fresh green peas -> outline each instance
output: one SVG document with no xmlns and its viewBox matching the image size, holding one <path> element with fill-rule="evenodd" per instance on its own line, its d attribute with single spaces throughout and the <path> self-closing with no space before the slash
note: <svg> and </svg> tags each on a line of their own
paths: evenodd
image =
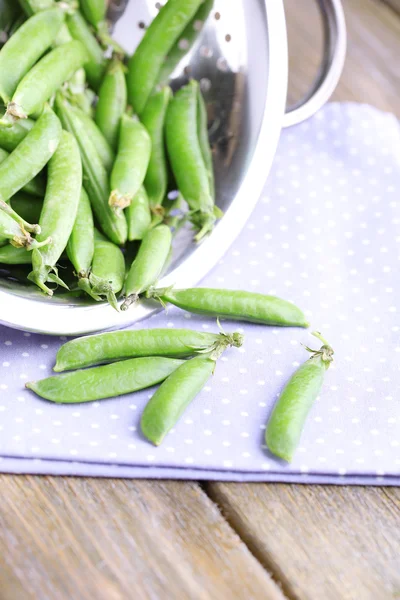
<svg viewBox="0 0 400 600">
<path fill-rule="evenodd" d="M 84 66 L 89 84 L 96 91 L 98 90 L 103 78 L 107 65 L 107 61 L 104 56 L 104 53 L 96 38 L 91 31 L 85 20 L 79 11 L 74 11 L 72 14 L 67 16 L 67 23 L 70 33 L 75 40 L 80 42 L 84 47 L 86 51 L 87 59 L 85 64 L 79 66 Z"/>
<path fill-rule="evenodd" d="M 191 21 L 203 0 L 169 0 L 160 10 L 158 14 L 148 27 L 141 42 L 129 62 L 128 83 L 129 99 L 136 113 L 140 116 L 156 84 L 164 61 L 170 50 L 181 35 L 187 25 Z"/>
<path fill-rule="evenodd" d="M 318 333 L 314 333 L 324 344 L 319 350 L 315 351 L 307 348 L 311 353 L 309 360 L 300 367 L 285 386 L 272 412 L 267 425 L 265 435 L 266 445 L 273 454 L 290 463 L 298 446 L 307 417 L 313 405 L 321 390 L 326 372 L 333 360 L 334 351 L 326 341 Z"/>
<path fill-rule="evenodd" d="M 159 278 L 164 268 L 170 254 L 172 239 L 171 230 L 165 225 L 159 225 L 153 229 L 149 230 L 144 237 L 139 249 L 137 256 L 132 264 L 126 280 L 125 289 L 126 298 L 120 310 L 127 310 L 131 304 L 135 303 L 138 299 L 140 294 L 148 290 Z"/>
<path fill-rule="evenodd" d="M 99 302 L 104 296 L 109 303 L 115 310 L 119 311 L 116 295 L 122 288 L 124 284 L 125 274 L 125 263 L 124 256 L 120 248 L 108 240 L 97 231 L 95 229 L 95 234 L 94 253 L 91 272 L 88 278 L 81 278 L 78 283 L 79 287 L 94 299 Z"/>
<path fill-rule="evenodd" d="M 151 387 L 163 381 L 176 369 L 181 366 L 182 361 L 176 359 L 157 357 L 148 357 L 144 358 L 137 358 L 91 369 L 76 371 L 52 377 L 36 382 L 27 383 L 26 387 L 41 397 L 53 402 L 69 404 L 88 402 L 127 394 Z"/>
<path fill-rule="evenodd" d="M 94 252 L 94 223 L 92 211 L 89 198 L 84 188 L 82 188 L 78 208 L 76 219 L 66 248 L 68 257 L 74 268 L 78 278 L 85 278 L 89 277 L 90 269 L 92 264 Z"/>
<path fill-rule="evenodd" d="M 17 147 L 0 166 L 0 198 L 6 201 L 33 179 L 44 167 L 57 149 L 61 135 L 61 123 L 53 111 L 47 106 L 43 113 L 34 126 Z"/>
<path fill-rule="evenodd" d="M 150 159 L 151 151 L 151 139 L 146 129 L 139 121 L 136 117 L 131 117 L 126 114 L 122 116 L 120 127 L 120 134 L 117 157 L 112 170 L 111 177 L 111 193 L 109 201 L 110 206 L 119 209 L 129 206 L 133 198 L 139 191 L 145 178 Z"/>
<path fill-rule="evenodd" d="M 80 149 L 83 168 L 85 189 L 87 192 L 95 215 L 103 231 L 112 242 L 118 245 L 122 245 L 126 242 L 128 233 L 126 219 L 124 213 L 116 214 L 108 204 L 109 196 L 110 192 L 107 172 L 103 165 L 89 133 L 83 125 L 81 120 L 75 114 L 66 100 L 59 94 L 57 94 L 55 106 L 64 128 L 73 133 L 78 143 Z"/>
<path fill-rule="evenodd" d="M 152 148 L 150 160 L 145 179 L 145 187 L 148 194 L 150 205 L 152 209 L 158 209 L 162 204 L 166 196 L 168 184 L 168 171 L 164 135 L 165 119 L 168 106 L 173 93 L 169 87 L 165 87 L 160 91 L 153 94 L 149 99 L 141 116 L 141 120 L 150 135 Z"/>
<path fill-rule="evenodd" d="M 97 125 L 90 116 L 86 114 L 78 108 L 74 107 L 72 109 L 81 122 L 87 133 L 91 139 L 104 166 L 107 172 L 111 171 L 115 158 L 114 152 L 101 131 Z"/>
<path fill-rule="evenodd" d="M 209 358 L 197 357 L 184 363 L 173 372 L 157 390 L 148 403 L 143 412 L 141 419 L 141 430 L 145 437 L 156 446 L 160 445 L 167 434 L 177 423 L 184 412 L 189 405 L 201 391 L 214 372 L 215 366 L 215 361 Z"/>
<path fill-rule="evenodd" d="M 197 314 L 201 314 L 234 320 L 239 320 L 267 325 L 308 327 L 308 323 L 304 314 L 298 307 L 291 303 L 278 297 L 243 291 L 205 288 L 192 288 L 184 290 L 167 289 L 148 293 L 150 297 L 157 297 L 165 303 L 170 303 L 184 310 Z"/>
<path fill-rule="evenodd" d="M 208 168 L 204 160 L 203 152 L 198 135 L 199 105 L 198 95 L 199 91 L 197 82 L 192 80 L 189 84 L 179 90 L 169 104 L 165 124 L 167 147 L 171 166 L 180 191 L 194 214 L 192 221 L 200 230 L 195 239 L 199 242 L 213 227 L 216 219 L 214 209 L 213 193 L 211 189 Z"/>
<path fill-rule="evenodd" d="M 17 120 L 41 111 L 44 104 L 66 80 L 70 78 L 80 67 L 84 65 L 87 59 L 85 48 L 80 42 L 74 40 L 53 50 L 38 62 L 20 82 L 8 106 L 6 116 L 1 120 L 5 124 L 11 124 Z"/>
<path fill-rule="evenodd" d="M 24 248 L 18 247 L 18 248 L 10 244 L 8 244 L 0 248 L 0 264 L 15 265 L 31 265 L 32 261 L 32 257 L 31 252 Z"/>
<path fill-rule="evenodd" d="M 112 148 L 116 151 L 118 143 L 121 119 L 127 107 L 127 90 L 125 74 L 125 68 L 120 59 L 116 58 L 111 63 L 105 75 L 99 91 L 99 95 L 98 102 L 96 107 L 95 120 L 99 128 Z"/>
<path fill-rule="evenodd" d="M 239 347 L 242 343 L 242 337 L 238 333 L 228 334 L 222 333 L 216 334 L 185 329 L 145 329 L 143 330 L 131 330 L 111 332 L 74 339 L 64 344 L 58 351 L 54 371 L 59 372 L 81 368 L 128 358 L 134 358 L 146 356 L 154 356 L 178 358 L 184 358 L 192 356 L 198 353 L 210 352 L 231 346 Z"/>
<path fill-rule="evenodd" d="M 52 242 L 43 250 L 34 250 L 32 257 L 32 263 L 33 269 L 28 278 L 47 294 L 52 296 L 53 292 L 45 283 L 53 282 L 66 287 L 64 283 L 58 276 L 56 264 L 67 245 L 70 236 L 75 222 L 82 188 L 82 167 L 78 145 L 74 138 L 69 132 L 63 131 L 60 143 L 48 166 L 48 182 L 39 224 L 43 230 L 38 238 L 40 242 L 47 236 L 51 236 Z"/>
<path fill-rule="evenodd" d="M 144 236 L 151 226 L 152 218 L 148 195 L 143 185 L 133 198 L 130 204 L 125 211 L 128 227 L 128 241 L 142 240 Z"/>
<path fill-rule="evenodd" d="M 169 51 L 163 63 L 158 75 L 157 80 L 158 85 L 164 85 L 168 84 L 170 76 L 183 58 L 190 50 L 198 38 L 213 7 L 214 0 L 204 0 L 194 17 L 186 27 L 175 44 Z"/>
<path fill-rule="evenodd" d="M 98 26 L 105 18 L 107 10 L 107 0 L 80 0 L 80 6 L 83 13 L 86 19 L 93 27 L 97 28 Z"/>
<path fill-rule="evenodd" d="M 8 41 L 3 47 L 0 52 L 0 97 L 5 104 L 10 101 L 19 83 L 44 53 L 52 44 L 64 20 L 64 15 L 61 9 L 55 8 L 50 10 L 44 11 L 28 19 Z"/>
<path fill-rule="evenodd" d="M 39 223 L 43 202 L 43 198 L 32 198 L 31 195 L 24 192 L 19 192 L 9 200 L 9 202 L 13 210 L 14 210 L 24 219 L 32 223 Z"/>
<path fill-rule="evenodd" d="M 45 181 L 40 175 L 28 182 L 24 187 L 24 191 L 35 196 L 43 196 L 45 191 Z M 6 160 L 9 156 L 8 152 L 0 148 L 0 164 Z"/>
<path fill-rule="evenodd" d="M 0 147 L 8 152 L 12 152 L 26 136 L 30 130 L 34 127 L 35 121 L 31 119 L 25 119 L 19 121 L 15 123 L 10 127 L 0 127 Z"/>
</svg>

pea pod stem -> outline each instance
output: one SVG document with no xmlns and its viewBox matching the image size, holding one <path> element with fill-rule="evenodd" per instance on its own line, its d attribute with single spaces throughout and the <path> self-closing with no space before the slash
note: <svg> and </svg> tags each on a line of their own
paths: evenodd
<svg viewBox="0 0 400 600">
<path fill-rule="evenodd" d="M 25 220 L 8 204 L 1 200 L 0 201 L 0 209 L 10 216 L 26 231 L 30 233 L 36 234 L 40 234 L 41 230 L 40 226 L 37 224 L 30 224 Z"/>
</svg>

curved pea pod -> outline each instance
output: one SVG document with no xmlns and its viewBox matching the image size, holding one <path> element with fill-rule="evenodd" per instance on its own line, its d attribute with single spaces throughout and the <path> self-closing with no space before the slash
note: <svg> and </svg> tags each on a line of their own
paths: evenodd
<svg viewBox="0 0 400 600">
<path fill-rule="evenodd" d="M 64 16 L 63 11 L 58 8 L 53 8 L 33 16 L 24 23 L 13 36 L 11 36 L 0 52 L 0 97 L 5 104 L 10 101 L 19 83 L 22 79 L 52 44 L 64 20 Z"/>
<path fill-rule="evenodd" d="M 139 249 L 137 256 L 133 262 L 128 274 L 125 286 L 125 291 L 126 297 L 124 302 L 121 307 L 121 310 L 127 310 L 131 304 L 135 303 L 138 299 L 140 294 L 146 292 L 159 278 L 168 259 L 170 253 L 172 241 L 172 237 L 170 229 L 165 225 L 159 225 L 153 229 L 149 230 L 144 237 Z"/>
<path fill-rule="evenodd" d="M 81 278 L 78 283 L 79 287 L 94 299 L 99 302 L 104 296 L 109 303 L 115 310 L 119 310 L 116 294 L 120 292 L 124 285 L 125 273 L 125 262 L 123 253 L 118 246 L 109 241 L 97 231 L 95 229 L 95 234 L 94 253 L 91 272 L 88 278 Z"/>
<path fill-rule="evenodd" d="M 144 409 L 141 419 L 141 429 L 144 436 L 156 446 L 160 445 L 167 434 L 177 423 L 189 405 L 201 391 L 213 374 L 215 367 L 215 361 L 209 358 L 197 357 L 184 363 L 170 375 L 154 394 Z"/>
<path fill-rule="evenodd" d="M 165 124 L 166 139 L 169 159 L 179 190 L 187 202 L 190 208 L 195 214 L 195 224 L 200 230 L 195 239 L 199 241 L 213 228 L 216 218 L 214 212 L 214 202 L 210 187 L 209 177 L 198 135 L 198 83 L 192 80 L 189 84 L 179 90 L 171 101 L 168 107 Z"/>
<path fill-rule="evenodd" d="M 333 350 L 320 335 L 313 333 L 325 344 L 317 351 L 313 351 L 307 348 L 312 354 L 308 361 L 301 365 L 285 386 L 269 418 L 265 433 L 265 439 L 267 447 L 273 454 L 290 463 L 300 441 L 307 417 L 313 405 L 321 390 L 324 381 L 325 373 L 333 360 Z"/>
<path fill-rule="evenodd" d="M 110 145 L 115 150 L 117 149 L 120 127 L 120 122 L 127 106 L 127 91 L 124 64 L 118 59 L 114 59 L 110 64 L 105 75 L 99 91 L 99 96 L 95 114 L 95 120 L 99 128 Z"/>
<path fill-rule="evenodd" d="M 86 19 L 92 26 L 96 28 L 105 18 L 107 10 L 107 0 L 80 0 L 80 6 L 83 13 Z"/>
<path fill-rule="evenodd" d="M 185 28 L 174 45 L 170 49 L 162 65 L 157 78 L 157 85 L 167 85 L 171 75 L 180 62 L 191 49 L 201 33 L 214 4 L 214 0 L 205 0 L 199 8 L 193 18 Z"/>
<path fill-rule="evenodd" d="M 43 113 L 34 126 L 17 147 L 0 166 L 0 199 L 7 200 L 21 189 L 35 177 L 41 171 L 51 158 L 57 149 L 60 139 L 62 130 L 60 121 L 52 110 L 47 106 Z"/>
<path fill-rule="evenodd" d="M 125 212 L 128 225 L 128 241 L 142 240 L 145 235 L 151 226 L 152 218 L 148 196 L 144 186 L 142 186 L 130 203 Z"/>
<path fill-rule="evenodd" d="M 74 11 L 72 14 L 67 16 L 67 22 L 68 28 L 73 38 L 81 43 L 86 50 L 87 60 L 84 66 L 89 84 L 97 92 L 104 76 L 107 65 L 107 60 L 105 59 L 103 50 L 97 41 L 83 17 L 79 11 Z"/>
<path fill-rule="evenodd" d="M 210 194 L 215 202 L 215 189 L 214 170 L 212 152 L 210 145 L 208 133 L 208 118 L 206 105 L 199 85 L 197 88 L 197 123 L 198 137 L 200 148 L 207 173 L 209 184 Z"/>
<path fill-rule="evenodd" d="M 74 138 L 69 132 L 63 131 L 60 143 L 48 166 L 48 182 L 39 224 L 42 230 L 38 237 L 39 241 L 48 236 L 52 237 L 52 242 L 42 250 L 34 250 L 32 257 L 32 265 L 33 269 L 28 278 L 47 294 L 51 296 L 53 292 L 45 283 L 52 282 L 67 287 L 58 276 L 56 264 L 66 247 L 75 222 L 82 186 L 82 167 L 78 145 Z"/>
<path fill-rule="evenodd" d="M 0 147 L 8 152 L 12 152 L 26 136 L 31 130 L 34 126 L 36 122 L 32 119 L 27 119 L 21 120 L 15 123 L 10 127 L 0 127 Z"/>
<path fill-rule="evenodd" d="M 54 371 L 59 372 L 81 368 L 128 358 L 134 358 L 146 356 L 154 356 L 180 358 L 186 358 L 199 353 L 210 352 L 221 346 L 232 346 L 239 347 L 242 342 L 240 334 L 232 334 L 199 332 L 187 329 L 142 329 L 111 332 L 74 339 L 64 344 L 57 353 Z"/>
<path fill-rule="evenodd" d="M 107 172 L 102 163 L 97 151 L 89 134 L 79 118 L 76 116 L 68 103 L 60 94 L 57 94 L 55 103 L 56 109 L 64 128 L 73 133 L 78 143 L 81 155 L 83 169 L 85 190 L 87 191 L 94 213 L 103 231 L 112 242 L 118 245 L 122 245 L 126 242 L 128 233 L 126 219 L 124 213 L 116 214 L 109 205 L 108 202 L 110 191 Z"/>
<path fill-rule="evenodd" d="M 39 175 L 30 181 L 23 187 L 24 191 L 35 196 L 43 196 L 45 191 L 45 182 L 43 178 Z M 1 148 L 0 149 L 0 164 L 4 162 L 9 156 L 9 153 Z"/>
<path fill-rule="evenodd" d="M 26 248 L 16 247 L 10 244 L 5 245 L 7 246 L 0 247 L 0 264 L 15 265 L 30 265 L 32 262 L 32 257 L 31 252 L 25 249 Z"/>
<path fill-rule="evenodd" d="M 164 135 L 165 119 L 169 103 L 173 93 L 169 87 L 165 87 L 161 91 L 157 92 L 150 97 L 141 116 L 141 121 L 146 128 L 150 136 L 152 149 L 148 168 L 145 179 L 145 187 L 148 195 L 151 208 L 156 209 L 161 206 L 166 196 L 168 184 L 168 173 L 167 160 Z"/>
<path fill-rule="evenodd" d="M 19 192 L 8 201 L 13 210 L 21 216 L 25 220 L 32 223 L 39 223 L 42 208 L 43 204 L 43 198 L 32 198 L 32 195 L 28 194 L 24 192 Z"/>
<path fill-rule="evenodd" d="M 16 248 L 24 248 L 29 251 L 47 244 L 50 240 L 46 240 L 43 244 L 38 243 L 34 238 L 32 238 L 29 232 L 9 214 L 0 208 L 0 239 L 9 241 Z"/>
<path fill-rule="evenodd" d="M 44 104 L 56 91 L 68 79 L 88 60 L 85 48 L 79 41 L 74 40 L 54 49 L 38 62 L 25 76 L 19 84 L 7 108 L 7 113 L 0 122 L 4 124 L 11 124 L 20 119 L 41 111 Z"/>
<path fill-rule="evenodd" d="M 122 116 L 120 127 L 120 136 L 117 155 L 111 174 L 111 193 L 109 201 L 110 206 L 120 210 L 130 205 L 133 198 L 139 191 L 145 178 L 150 159 L 151 149 L 151 139 L 146 129 L 139 121 L 136 117 L 131 117 L 126 114 Z"/>
<path fill-rule="evenodd" d="M 82 188 L 75 222 L 67 246 L 67 255 L 74 268 L 78 278 L 85 278 L 89 277 L 90 269 L 92 264 L 94 253 L 94 224 L 92 211 L 89 199 L 86 191 Z"/>
<path fill-rule="evenodd" d="M 183 4 L 182 0 L 169 0 L 162 8 L 146 30 L 143 38 L 129 62 L 128 81 L 128 87 L 129 99 L 136 113 L 140 116 L 156 83 L 165 58 L 188 24 L 204 0 L 186 0 Z"/>
<path fill-rule="evenodd" d="M 102 162 L 105 168 L 109 173 L 114 163 L 115 157 L 114 152 L 101 131 L 91 117 L 78 108 L 74 107 L 72 109 L 80 120 L 82 124 L 86 129 L 87 134 L 91 139 Z"/>
<path fill-rule="evenodd" d="M 308 327 L 308 323 L 304 314 L 299 308 L 292 303 L 274 296 L 264 295 L 256 293 L 236 290 L 215 289 L 207 288 L 193 288 L 180 290 L 168 289 L 148 294 L 152 297 L 158 297 L 165 303 L 170 303 L 186 311 L 197 314 L 201 314 L 233 320 L 239 320 L 267 325 L 284 326 Z"/>
<path fill-rule="evenodd" d="M 182 364 L 181 360 L 158 357 L 147 357 L 145 358 L 137 358 L 91 369 L 77 371 L 47 378 L 40 381 L 27 383 L 26 387 L 32 390 L 39 396 L 53 402 L 71 404 L 94 401 L 131 393 L 151 387 L 163 381 Z"/>
</svg>

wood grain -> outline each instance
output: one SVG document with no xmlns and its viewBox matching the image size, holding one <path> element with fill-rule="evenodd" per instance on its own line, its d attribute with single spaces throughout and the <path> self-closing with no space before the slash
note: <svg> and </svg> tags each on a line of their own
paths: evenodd
<svg viewBox="0 0 400 600">
<path fill-rule="evenodd" d="M 170 599 L 267 598 L 273 600 L 284 600 L 284 596 L 265 570 L 223 518 L 218 509 L 196 483 L 159 482 L 39 477 L 20 477 L 0 476 L 2 504 L 0 514 L 0 600 L 81 600 Z"/>
<path fill-rule="evenodd" d="M 288 597 L 311 600 L 378 600 L 400 597 L 400 490 L 381 490 L 376 488 L 303 486 L 254 484 L 250 485 L 211 483 L 206 488 L 211 498 L 219 504 L 230 522 L 260 562 L 280 580 Z"/>
</svg>

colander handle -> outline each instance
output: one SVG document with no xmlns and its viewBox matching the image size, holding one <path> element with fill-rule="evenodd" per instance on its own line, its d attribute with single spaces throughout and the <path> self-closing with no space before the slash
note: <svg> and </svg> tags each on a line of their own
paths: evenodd
<svg viewBox="0 0 400 600">
<path fill-rule="evenodd" d="M 345 59 L 347 40 L 345 19 L 341 0 L 318 0 L 323 19 L 325 32 L 324 55 L 323 61 L 317 76 L 310 91 L 301 101 L 289 108 L 285 115 L 283 126 L 288 127 L 299 123 L 307 119 L 316 113 L 329 99 L 338 84 L 343 68 Z"/>
</svg>

